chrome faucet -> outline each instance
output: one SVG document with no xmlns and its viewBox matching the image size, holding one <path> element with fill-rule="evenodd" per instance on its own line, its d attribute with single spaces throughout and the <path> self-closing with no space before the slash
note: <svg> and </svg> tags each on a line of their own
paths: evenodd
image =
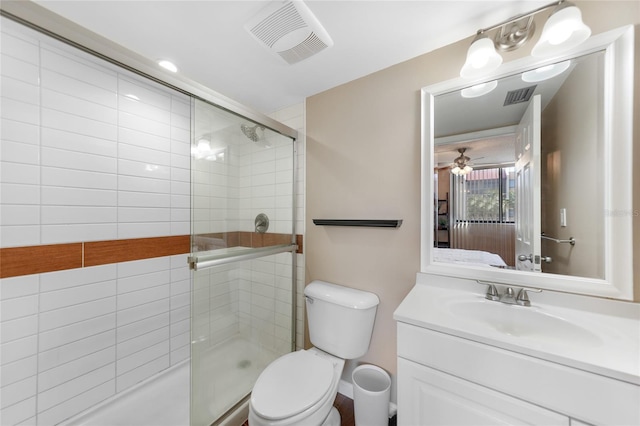
<svg viewBox="0 0 640 426">
<path fill-rule="evenodd" d="M 483 285 L 487 285 L 487 289 L 485 298 L 492 301 L 498 301 L 502 303 L 514 305 L 527 306 L 531 305 L 527 292 L 528 291 L 532 291 L 538 293 L 542 291 L 540 288 L 532 288 L 520 287 L 518 291 L 517 295 L 512 287 L 510 286 L 505 289 L 504 293 L 500 294 L 500 293 L 494 284 L 480 281 L 476 281 Z"/>
<path fill-rule="evenodd" d="M 507 287 L 504 293 L 500 296 L 499 301 L 503 303 L 510 304 L 516 304 L 516 299 L 514 291 L 512 287 Z"/>
</svg>

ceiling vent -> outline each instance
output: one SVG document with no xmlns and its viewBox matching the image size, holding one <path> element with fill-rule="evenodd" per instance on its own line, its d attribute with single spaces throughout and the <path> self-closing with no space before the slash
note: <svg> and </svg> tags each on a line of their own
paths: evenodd
<svg viewBox="0 0 640 426">
<path fill-rule="evenodd" d="M 507 92 L 503 107 L 504 106 L 512 105 L 524 102 L 528 102 L 536 89 L 537 85 L 532 86 L 528 87 Z"/>
<path fill-rule="evenodd" d="M 270 50 L 277 54 L 289 64 L 294 64 L 308 58 L 333 45 L 332 39 L 308 7 L 301 1 L 274 1 L 245 24 L 245 29 L 256 39 Z"/>
</svg>

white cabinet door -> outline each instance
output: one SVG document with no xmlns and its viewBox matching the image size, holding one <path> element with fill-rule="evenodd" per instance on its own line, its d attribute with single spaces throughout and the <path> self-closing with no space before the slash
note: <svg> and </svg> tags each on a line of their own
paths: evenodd
<svg viewBox="0 0 640 426">
<path fill-rule="evenodd" d="M 490 389 L 402 358 L 398 358 L 398 426 L 436 426 L 455 425 L 459 426 L 534 425 L 552 426 L 557 425 L 569 426 L 569 418 L 556 413 Z"/>
</svg>

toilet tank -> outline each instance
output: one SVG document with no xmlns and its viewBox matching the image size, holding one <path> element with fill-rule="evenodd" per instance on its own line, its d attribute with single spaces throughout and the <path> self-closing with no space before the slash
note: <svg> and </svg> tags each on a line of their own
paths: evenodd
<svg viewBox="0 0 640 426">
<path fill-rule="evenodd" d="M 312 281 L 305 289 L 305 294 L 309 332 L 311 343 L 317 348 L 343 359 L 354 359 L 363 356 L 368 350 L 372 334 L 376 311 L 379 303 L 379 297 L 372 293 L 321 281 Z"/>
</svg>

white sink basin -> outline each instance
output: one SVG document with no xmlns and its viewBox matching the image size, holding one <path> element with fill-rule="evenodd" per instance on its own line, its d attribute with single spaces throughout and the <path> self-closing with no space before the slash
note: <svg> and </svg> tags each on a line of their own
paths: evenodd
<svg viewBox="0 0 640 426">
<path fill-rule="evenodd" d="M 485 344 L 581 369 L 636 384 L 640 384 L 640 304 L 546 291 L 530 294 L 531 306 L 527 307 L 487 300 L 485 296 L 486 286 L 480 286 L 477 282 L 419 273 L 417 283 L 393 314 L 394 318 L 401 322 Z M 505 289 L 499 288 L 501 295 Z"/>
<path fill-rule="evenodd" d="M 583 345 L 594 347 L 600 346 L 604 343 L 597 335 L 579 325 L 564 318 L 544 312 L 534 307 L 526 307 L 482 299 L 480 300 L 452 302 L 446 305 L 450 313 L 457 317 L 491 329 L 503 334 L 519 338 L 533 339 L 550 343 L 565 343 L 569 341 Z"/>
</svg>

